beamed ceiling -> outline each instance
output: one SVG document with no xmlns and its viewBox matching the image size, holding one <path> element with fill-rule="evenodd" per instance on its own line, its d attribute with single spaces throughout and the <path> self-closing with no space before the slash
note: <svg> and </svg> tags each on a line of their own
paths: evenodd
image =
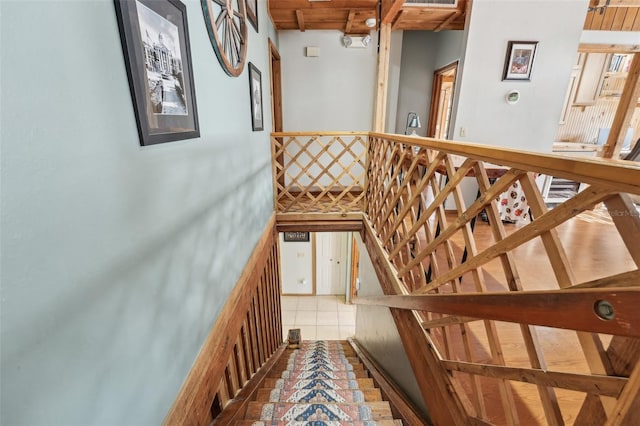
<svg viewBox="0 0 640 426">
<path fill-rule="evenodd" d="M 440 3 L 452 2 L 454 5 L 418 3 L 419 0 L 276 0 L 269 0 L 269 11 L 277 30 L 337 30 L 353 35 L 369 33 L 371 29 L 365 25 L 366 18 L 376 18 L 378 22 L 391 24 L 393 30 L 425 30 L 429 31 L 452 30 L 463 30 L 468 0 L 431 0 Z M 592 30 L 625 31 L 640 31 L 640 0 L 590 0 L 591 11 L 587 15 L 584 28 Z"/>
</svg>

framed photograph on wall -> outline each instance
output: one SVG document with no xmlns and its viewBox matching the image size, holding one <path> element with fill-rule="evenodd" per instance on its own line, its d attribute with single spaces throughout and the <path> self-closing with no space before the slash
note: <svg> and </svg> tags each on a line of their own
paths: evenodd
<svg viewBox="0 0 640 426">
<path fill-rule="evenodd" d="M 262 89 L 261 72 L 251 63 L 249 63 L 249 75 L 250 93 L 251 109 L 252 127 L 253 131 L 260 131 L 264 130 L 263 119 L 263 106 Z"/>
<path fill-rule="evenodd" d="M 177 0 L 114 0 L 123 51 L 141 146 L 200 137 L 192 67 L 186 8 L 184 4 Z"/>
<path fill-rule="evenodd" d="M 536 41 L 509 41 L 507 49 L 505 62 L 502 80 L 512 80 L 531 81 L 531 74 L 538 42 Z"/>
<path fill-rule="evenodd" d="M 258 33 L 258 7 L 257 0 L 246 0 L 246 11 L 247 17 L 249 21 Z"/>
</svg>

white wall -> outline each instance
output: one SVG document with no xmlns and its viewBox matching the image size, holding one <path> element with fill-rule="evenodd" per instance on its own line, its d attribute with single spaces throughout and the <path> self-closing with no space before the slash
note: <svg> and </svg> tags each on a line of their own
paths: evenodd
<svg viewBox="0 0 640 426">
<path fill-rule="evenodd" d="M 551 151 L 573 62 L 575 58 L 588 6 L 588 0 L 475 0 L 472 7 L 456 115 L 452 122 L 455 130 L 454 139 L 539 151 Z M 501 81 L 508 40 L 539 41 L 530 81 Z M 512 88 L 521 91 L 521 100 L 515 106 L 505 103 L 505 96 Z M 464 128 L 467 136 L 461 136 L 459 128 Z"/>
<path fill-rule="evenodd" d="M 391 36 L 389 64 L 388 83 L 387 98 L 386 115 L 385 132 L 390 133 L 396 133 L 396 129 L 398 102 L 400 87 L 402 52 L 403 39 L 404 31 L 392 31 Z"/>
<path fill-rule="evenodd" d="M 283 86 L 283 131 L 370 131 L 372 126 L 373 106 L 377 58 L 377 33 L 371 33 L 373 39 L 367 48 L 344 48 L 341 42 L 342 33 L 338 31 L 281 31 L 279 35 Z M 320 57 L 305 57 L 305 46 L 319 47 Z"/>
<path fill-rule="evenodd" d="M 313 272 L 313 238 L 308 242 L 300 242 L 284 241 L 284 233 L 280 233 L 280 258 L 281 268 L 282 294 L 312 294 L 314 277 Z"/>
<path fill-rule="evenodd" d="M 113 1 L 1 1 L 0 17 L 2 59 L 1 158 L 2 205 L 1 216 L 1 425 L 143 425 L 160 424 L 176 396 L 200 348 L 271 215 L 273 205 L 269 141 L 271 110 L 265 106 L 265 132 L 252 132 L 247 70 L 238 78 L 230 78 L 221 70 L 208 37 L 199 0 L 186 0 L 197 103 L 200 121 L 200 138 L 140 148 Z M 249 25 L 249 59 L 263 72 L 263 100 L 269 105 L 269 64 L 267 35 L 275 36 L 263 0 L 259 1 L 260 34 Z"/>
<path fill-rule="evenodd" d="M 415 132 L 419 135 L 425 136 L 427 131 L 434 71 L 460 59 L 463 53 L 464 35 L 462 31 L 445 31 L 437 33 L 422 31 L 405 31 L 402 43 L 400 78 L 397 102 L 397 115 L 395 127 L 395 133 L 404 134 L 408 112 L 418 112 L 423 126 Z"/>
<path fill-rule="evenodd" d="M 427 409 L 422 398 L 418 385 L 393 319 L 388 308 L 369 305 L 358 305 L 356 312 L 356 328 L 355 337 L 374 358 L 384 370 L 426 415 Z M 371 260 L 359 234 L 354 234 L 360 253 L 359 274 L 360 284 L 358 296 L 377 296 L 384 295 Z"/>
</svg>

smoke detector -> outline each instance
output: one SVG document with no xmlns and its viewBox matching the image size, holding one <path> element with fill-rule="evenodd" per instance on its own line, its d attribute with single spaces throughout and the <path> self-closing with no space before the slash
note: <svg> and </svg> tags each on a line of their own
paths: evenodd
<svg viewBox="0 0 640 426">
<path fill-rule="evenodd" d="M 372 28 L 376 26 L 377 20 L 376 22 L 376 18 L 368 18 L 367 20 L 366 18 L 365 24 L 368 28 Z"/>
</svg>

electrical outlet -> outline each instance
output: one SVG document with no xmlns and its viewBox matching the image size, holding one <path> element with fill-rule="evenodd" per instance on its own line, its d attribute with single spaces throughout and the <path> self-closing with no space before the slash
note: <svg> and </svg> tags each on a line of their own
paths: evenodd
<svg viewBox="0 0 640 426">
<path fill-rule="evenodd" d="M 461 127 L 460 130 L 460 137 L 466 137 L 466 129 L 463 127 Z"/>
</svg>

